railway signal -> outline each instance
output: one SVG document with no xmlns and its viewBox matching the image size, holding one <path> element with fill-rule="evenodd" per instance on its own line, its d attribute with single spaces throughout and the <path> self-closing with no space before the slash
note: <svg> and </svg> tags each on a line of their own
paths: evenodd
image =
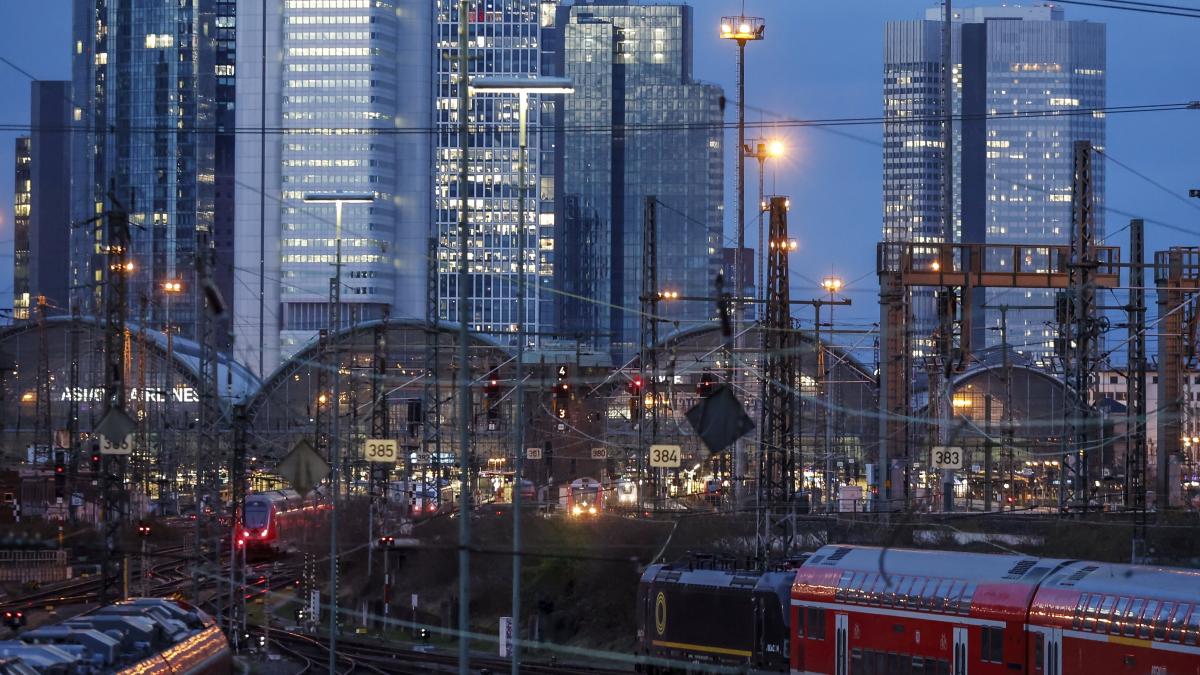
<svg viewBox="0 0 1200 675">
<path fill-rule="evenodd" d="M 715 377 L 712 373 L 706 371 L 702 374 L 697 386 L 697 393 L 701 398 L 706 399 L 712 396 L 717 381 Z"/>
<path fill-rule="evenodd" d="M 634 375 L 629 383 L 627 388 L 630 395 L 629 405 L 631 421 L 636 421 L 641 418 L 642 404 L 642 399 L 644 388 L 644 381 L 640 375 Z"/>
<path fill-rule="evenodd" d="M 486 412 L 487 420 L 492 421 L 499 419 L 499 408 L 498 404 L 501 393 L 501 388 L 499 379 L 497 374 L 493 372 L 489 378 L 487 383 L 484 387 Z"/>
<path fill-rule="evenodd" d="M 26 621 L 24 613 L 19 610 L 9 610 L 4 612 L 4 620 L 6 625 L 13 630 L 18 630 L 25 625 Z"/>
<path fill-rule="evenodd" d="M 60 502 L 65 498 L 66 482 L 66 467 L 63 453 L 56 453 L 56 458 L 54 467 L 55 493 L 56 499 Z"/>
</svg>

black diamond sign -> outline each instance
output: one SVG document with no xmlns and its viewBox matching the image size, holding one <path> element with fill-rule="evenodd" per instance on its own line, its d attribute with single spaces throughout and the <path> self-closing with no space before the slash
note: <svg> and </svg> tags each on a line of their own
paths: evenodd
<svg viewBox="0 0 1200 675">
<path fill-rule="evenodd" d="M 712 395 L 704 399 L 687 411 L 686 416 L 689 422 L 709 450 L 714 453 L 721 451 L 753 430 L 755 426 L 730 388 L 725 385 L 719 385 L 714 388 Z"/>
</svg>

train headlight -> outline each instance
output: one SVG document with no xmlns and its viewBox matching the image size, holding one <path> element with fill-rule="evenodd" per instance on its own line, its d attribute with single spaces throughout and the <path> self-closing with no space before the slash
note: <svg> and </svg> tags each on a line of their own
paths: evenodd
<svg viewBox="0 0 1200 675">
<path fill-rule="evenodd" d="M 577 516 L 581 514 L 583 509 L 579 506 L 577 505 L 573 507 L 572 513 Z"/>
<path fill-rule="evenodd" d="M 269 528 L 265 528 L 260 532 L 260 537 L 264 538 L 268 536 L 269 530 Z"/>
<path fill-rule="evenodd" d="M 592 506 L 588 508 L 588 513 L 592 515 L 595 515 L 597 511 L 596 512 L 596 507 Z"/>
</svg>

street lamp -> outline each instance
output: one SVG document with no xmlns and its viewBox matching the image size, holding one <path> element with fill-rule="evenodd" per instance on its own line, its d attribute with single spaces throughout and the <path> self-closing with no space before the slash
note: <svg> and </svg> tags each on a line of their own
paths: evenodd
<svg viewBox="0 0 1200 675">
<path fill-rule="evenodd" d="M 833 318 L 834 296 L 844 287 L 843 279 L 831 275 L 821 279 L 821 286 L 829 295 L 829 334 L 829 340 L 823 345 L 821 344 L 819 315 L 821 302 L 815 304 L 817 315 L 817 334 L 819 349 L 821 378 L 824 388 L 825 405 L 824 409 L 825 453 L 825 484 L 827 508 L 832 511 L 835 503 L 834 489 L 836 481 L 833 469 L 833 406 L 832 367 L 827 348 L 834 341 Z"/>
<path fill-rule="evenodd" d="M 570 79 L 558 77 L 515 78 L 509 77 L 477 77 L 470 83 L 471 94 L 517 94 L 519 101 L 519 128 L 518 173 L 519 197 L 517 251 L 517 341 L 514 395 L 515 399 L 514 466 L 512 499 L 513 525 L 513 556 L 512 617 L 514 632 L 511 654 L 511 675 L 518 675 L 520 668 L 520 554 L 521 542 L 520 515 L 525 423 L 523 385 L 524 374 L 523 370 L 524 352 L 527 340 L 526 288 L 526 204 L 527 196 L 526 171 L 528 98 L 530 94 L 561 95 L 574 93 L 574 88 Z M 468 319 L 464 316 L 459 319 L 464 322 Z"/>
<path fill-rule="evenodd" d="M 759 176 L 758 193 L 759 212 L 758 219 L 758 258 L 757 262 L 758 272 L 757 296 L 760 300 L 765 298 L 765 285 L 764 280 L 766 247 L 763 246 L 764 240 L 764 214 L 767 209 L 764 190 L 765 163 L 768 158 L 779 158 L 783 156 L 786 150 L 783 142 L 778 139 L 759 139 L 752 147 L 748 144 L 743 147 L 742 152 L 748 157 L 752 157 L 758 161 Z"/>
<path fill-rule="evenodd" d="M 329 457 L 331 491 L 329 581 L 330 586 L 329 657 L 330 673 L 335 670 L 337 624 L 337 552 L 338 546 L 337 533 L 338 513 L 337 502 L 339 477 L 340 389 L 340 361 L 337 357 L 337 352 L 334 348 L 335 362 L 333 370 L 332 423 Z M 335 242 L 336 250 L 334 275 L 331 279 L 328 330 L 330 345 L 336 345 L 336 332 L 341 322 L 342 218 L 344 203 L 359 204 L 374 202 L 375 193 L 306 193 L 302 200 L 308 204 L 335 204 Z"/>
<path fill-rule="evenodd" d="M 745 155 L 744 151 L 745 141 L 745 49 L 748 42 L 762 40 L 765 35 L 765 22 L 762 18 L 739 15 L 722 17 L 719 38 L 734 41 L 738 44 L 737 67 L 737 94 L 738 126 L 736 190 L 737 207 L 736 212 L 737 233 L 736 249 L 733 261 L 733 283 L 737 289 L 736 295 L 740 297 L 744 290 L 741 283 L 740 261 L 745 245 Z M 734 451 L 734 476 L 735 506 L 740 508 L 744 500 L 746 459 L 746 448 L 744 439 L 738 439 Z M 735 332 L 739 332 L 742 315 L 742 303 L 733 303 L 733 320 Z M 737 369 L 731 366 L 728 375 L 730 386 L 737 388 Z M 731 342 L 727 349 L 731 355 L 735 346 Z M 739 335 L 738 342 L 745 340 Z"/>
<path fill-rule="evenodd" d="M 174 359 L 173 338 L 175 330 L 171 323 L 171 313 L 172 297 L 182 294 L 184 288 L 183 283 L 177 279 L 168 279 L 161 284 L 161 289 L 164 295 L 164 320 L 163 329 L 166 334 L 167 352 Z M 165 478 L 166 484 L 169 488 L 169 504 L 172 511 L 177 510 L 176 483 L 176 467 L 173 455 L 169 457 L 165 467 L 161 466 L 164 453 L 160 451 L 160 477 Z M 174 394 L 173 369 L 167 367 L 165 375 L 165 387 L 168 404 L 167 410 L 173 410 L 171 403 Z M 161 515 L 168 515 L 165 509 L 160 505 L 160 511 Z M 170 454 L 174 455 L 175 449 L 172 443 Z M 174 428 L 175 424 L 171 424 L 169 428 Z M 160 504 L 163 500 L 160 493 Z"/>
</svg>

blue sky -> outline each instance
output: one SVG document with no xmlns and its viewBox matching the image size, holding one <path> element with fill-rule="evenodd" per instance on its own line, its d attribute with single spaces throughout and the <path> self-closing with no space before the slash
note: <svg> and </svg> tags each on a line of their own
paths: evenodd
<svg viewBox="0 0 1200 675">
<path fill-rule="evenodd" d="M 745 0 L 745 12 L 767 19 L 767 39 L 748 48 L 748 120 L 880 116 L 882 109 L 882 31 L 887 19 L 919 18 L 932 3 L 913 0 Z M 815 292 L 810 281 L 834 272 L 852 283 L 847 292 L 855 306 L 839 311 L 838 320 L 877 321 L 874 245 L 879 236 L 881 204 L 881 129 L 874 125 L 832 130 L 785 129 L 790 155 L 767 170 L 767 191 L 792 197 L 791 229 L 802 245 L 792 261 L 794 292 L 802 297 Z M 1170 103 L 1200 99 L 1200 20 L 1067 5 L 1067 17 L 1108 23 L 1108 100 L 1110 106 Z M 1112 156 L 1181 195 L 1200 184 L 1200 111 L 1109 115 L 1108 148 Z M 69 78 L 70 8 L 69 0 L 0 0 L 0 54 L 42 80 Z M 1200 233 L 1200 199 L 1186 204 L 1120 167 L 1108 167 L 1108 206 Z M 715 38 L 721 15 L 740 12 L 740 0 L 696 0 L 695 76 L 724 86 L 731 101 L 735 92 L 735 46 Z M 13 132 L 0 132 L 0 308 L 10 305 Z M 29 83 L 24 76 L 0 62 L 0 124 L 29 122 Z M 1200 234 L 1186 234 L 1147 223 L 1147 248 L 1151 251 L 1171 245 L 1200 245 Z M 1128 217 L 1111 213 L 1107 217 L 1111 231 L 1123 226 Z M 732 215 L 732 165 L 729 161 L 728 205 Z M 752 195 L 757 180 L 752 167 L 747 176 Z M 1125 246 L 1124 234 L 1111 243 Z M 959 2 L 961 6 L 996 4 Z"/>
</svg>

